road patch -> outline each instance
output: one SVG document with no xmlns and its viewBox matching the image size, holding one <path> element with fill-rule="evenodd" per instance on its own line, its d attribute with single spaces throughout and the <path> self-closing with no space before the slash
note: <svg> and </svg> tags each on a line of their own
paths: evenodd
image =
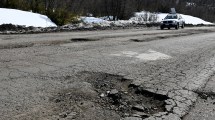
<svg viewBox="0 0 215 120">
<path fill-rule="evenodd" d="M 113 56 L 119 56 L 133 58 L 145 61 L 151 61 L 160 60 L 171 59 L 172 57 L 163 53 L 158 52 L 153 50 L 148 50 L 148 51 L 144 53 L 140 53 L 132 51 L 124 51 L 114 54 L 110 54 Z"/>
</svg>

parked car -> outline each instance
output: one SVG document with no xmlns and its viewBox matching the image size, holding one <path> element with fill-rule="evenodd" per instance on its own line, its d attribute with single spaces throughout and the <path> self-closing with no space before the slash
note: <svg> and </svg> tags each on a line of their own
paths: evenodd
<svg viewBox="0 0 215 120">
<path fill-rule="evenodd" d="M 182 17 L 181 15 L 176 13 L 177 14 L 168 14 L 161 22 L 160 27 L 161 29 L 168 28 L 169 29 L 173 27 L 173 28 L 178 29 L 180 28 L 178 27 L 184 28 L 185 26 L 185 21 Z"/>
</svg>

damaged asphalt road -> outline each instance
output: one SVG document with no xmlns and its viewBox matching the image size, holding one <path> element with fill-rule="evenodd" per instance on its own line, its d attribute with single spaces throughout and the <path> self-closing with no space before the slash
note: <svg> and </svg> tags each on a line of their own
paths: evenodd
<svg viewBox="0 0 215 120">
<path fill-rule="evenodd" d="M 140 120 L 144 119 L 149 120 L 176 120 L 192 118 L 193 112 L 199 110 L 198 104 L 203 98 L 213 102 L 214 91 L 211 81 L 215 71 L 215 29 L 211 27 L 202 27 L 200 28 L 189 28 L 177 30 L 135 29 L 114 30 L 59 33 L 40 34 L 18 35 L 0 35 L 0 92 L 0 119 L 24 120 L 28 119 L 73 120 Z"/>
</svg>

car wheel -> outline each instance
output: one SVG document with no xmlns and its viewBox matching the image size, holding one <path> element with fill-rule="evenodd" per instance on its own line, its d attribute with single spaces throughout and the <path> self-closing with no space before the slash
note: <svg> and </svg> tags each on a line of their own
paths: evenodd
<svg viewBox="0 0 215 120">
<path fill-rule="evenodd" d="M 165 28 L 161 26 L 160 29 L 163 30 Z"/>
<path fill-rule="evenodd" d="M 184 22 L 181 27 L 183 29 L 185 27 Z"/>
<path fill-rule="evenodd" d="M 175 27 L 176 31 L 179 27 L 179 24 L 178 23 Z"/>
<path fill-rule="evenodd" d="M 170 29 L 170 27 L 167 28 Z"/>
</svg>

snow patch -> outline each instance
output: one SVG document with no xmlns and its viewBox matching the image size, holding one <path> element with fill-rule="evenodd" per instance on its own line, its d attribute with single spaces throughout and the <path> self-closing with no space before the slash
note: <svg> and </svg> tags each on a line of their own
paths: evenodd
<svg viewBox="0 0 215 120">
<path fill-rule="evenodd" d="M 129 20 L 140 22 L 142 23 L 147 22 L 145 23 L 152 22 L 161 22 L 163 18 L 164 19 L 168 14 L 169 13 L 152 13 L 144 11 L 140 12 L 135 13 L 135 14 L 136 15 Z M 214 24 L 203 20 L 199 18 L 188 15 L 181 14 L 181 16 L 185 19 L 185 23 L 188 24 L 198 25 L 199 24 L 209 25 Z"/>
<path fill-rule="evenodd" d="M 189 7 L 196 6 L 196 4 L 192 2 L 187 2 L 186 5 L 186 7 Z"/>
<path fill-rule="evenodd" d="M 50 20 L 47 16 L 36 13 L 35 13 L 24 11 L 13 9 L 0 8 L 0 25 L 2 24 L 6 24 L 23 25 L 29 27 L 29 26 L 38 27 L 57 27 L 57 25 Z"/>
<path fill-rule="evenodd" d="M 86 23 L 100 23 L 109 22 L 100 18 L 90 17 L 81 17 L 81 20 Z"/>
<path fill-rule="evenodd" d="M 141 12 L 137 12 L 133 15 L 135 16 L 129 19 L 132 21 L 137 21 L 139 23 L 146 23 L 153 22 L 157 22 L 158 16 L 159 15 L 155 13 L 145 12 L 147 11 L 143 11 Z"/>
<path fill-rule="evenodd" d="M 158 52 L 151 50 L 150 49 L 147 53 L 143 53 L 138 55 L 138 56 L 135 57 L 138 58 L 142 60 L 151 61 L 159 60 L 170 59 L 171 57 L 171 56 Z"/>
<path fill-rule="evenodd" d="M 92 17 L 81 17 L 81 20 L 88 26 L 96 26 L 107 27 L 114 26 L 121 27 L 129 25 L 134 23 L 134 21 L 130 20 L 125 20 L 111 21 L 106 20 L 102 19 L 107 17 L 104 17 L 100 18 Z"/>
</svg>

